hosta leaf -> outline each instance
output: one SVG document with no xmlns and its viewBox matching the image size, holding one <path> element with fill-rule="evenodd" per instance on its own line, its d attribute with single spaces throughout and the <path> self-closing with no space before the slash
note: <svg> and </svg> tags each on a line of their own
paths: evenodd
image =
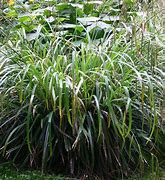
<svg viewBox="0 0 165 180">
<path fill-rule="evenodd" d="M 92 22 L 100 21 L 98 20 L 101 18 L 97 17 L 85 17 L 83 18 L 77 18 L 78 21 L 84 25 L 88 25 L 93 23 Z"/>
</svg>

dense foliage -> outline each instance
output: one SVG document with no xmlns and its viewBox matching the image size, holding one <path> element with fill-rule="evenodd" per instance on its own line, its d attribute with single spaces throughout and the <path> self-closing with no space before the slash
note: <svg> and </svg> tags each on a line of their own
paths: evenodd
<svg viewBox="0 0 165 180">
<path fill-rule="evenodd" d="M 122 177 L 138 171 L 143 174 L 145 167 L 151 167 L 154 172 L 153 176 L 157 176 L 159 164 L 163 162 L 165 148 L 163 142 L 165 138 L 165 132 L 163 128 L 163 118 L 164 74 L 163 70 L 164 60 L 163 54 L 165 37 L 163 33 L 163 25 L 158 12 L 153 11 L 154 3 L 137 2 L 126 0 L 122 2 L 114 1 L 88 1 L 60 2 L 56 1 L 26 2 L 18 2 L 3 5 L 0 34 L 0 109 L 0 154 L 6 159 L 12 160 L 15 164 L 27 167 L 39 168 L 43 171 L 50 171 L 70 173 L 72 175 L 91 174 L 93 173 L 106 178 Z"/>
</svg>

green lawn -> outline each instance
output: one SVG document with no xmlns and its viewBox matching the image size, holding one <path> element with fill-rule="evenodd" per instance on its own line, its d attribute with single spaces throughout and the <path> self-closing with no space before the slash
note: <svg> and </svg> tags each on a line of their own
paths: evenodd
<svg viewBox="0 0 165 180">
<path fill-rule="evenodd" d="M 72 178 L 70 178 L 64 177 L 60 175 L 57 176 L 53 175 L 43 175 L 38 171 L 18 171 L 14 168 L 10 166 L 6 165 L 2 166 L 1 164 L 0 169 L 0 180 L 72 180 L 74 179 Z M 153 174 L 149 172 L 142 178 L 135 176 L 129 178 L 126 180 L 156 180 L 160 179 L 161 180 L 165 180 L 165 169 L 162 169 L 161 167 L 159 177 L 156 177 L 155 174 Z M 91 178 L 89 179 L 94 179 L 96 180 L 96 178 Z M 75 177 L 74 180 L 75 180 L 77 179 Z M 98 177 L 97 180 L 99 180 Z M 90 178 L 85 178 L 88 179 Z M 118 180 L 120 180 L 119 178 Z"/>
<path fill-rule="evenodd" d="M 63 177 L 59 175 L 60 176 L 48 175 L 42 175 L 40 172 L 36 171 L 32 170 L 34 171 L 18 171 L 15 169 L 9 166 L 3 165 L 5 166 L 0 166 L 0 180 L 44 180 L 42 179 L 47 180 L 69 180 L 70 178 Z"/>
</svg>

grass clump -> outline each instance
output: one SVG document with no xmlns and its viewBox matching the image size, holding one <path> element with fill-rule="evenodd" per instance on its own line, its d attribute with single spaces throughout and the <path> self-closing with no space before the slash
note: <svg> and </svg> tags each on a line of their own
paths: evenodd
<svg viewBox="0 0 165 180">
<path fill-rule="evenodd" d="M 54 26 L 52 24 L 41 26 L 34 39 L 27 39 L 28 31 L 23 25 L 16 30 L 12 30 L 0 49 L 1 58 L 0 75 L 1 97 L 0 132 L 0 153 L 4 158 L 12 160 L 15 164 L 35 168 L 41 168 L 42 172 L 47 170 L 59 173 L 64 172 L 72 175 L 91 174 L 95 174 L 105 178 L 123 177 L 138 171 L 142 175 L 146 166 L 151 167 L 158 177 L 159 155 L 164 148 L 161 144 L 161 138 L 164 138 L 161 111 L 163 100 L 164 83 L 161 56 L 163 52 L 163 47 L 159 38 L 155 33 L 153 21 L 149 20 L 147 33 L 143 28 L 136 29 L 135 24 L 143 20 L 138 19 L 128 22 L 133 23 L 131 31 L 125 22 L 117 22 L 113 23 L 112 30 L 108 33 L 102 33 L 102 30 L 97 28 L 90 31 L 84 24 L 79 39 L 75 42 L 77 30 L 70 30 L 65 34 L 57 34 L 50 28 Z M 116 30 L 116 24 L 121 27 Z M 161 27 L 157 27 L 162 32 Z M 62 7 L 58 4 L 58 8 Z M 74 17 L 70 16 L 70 20 Z"/>
</svg>

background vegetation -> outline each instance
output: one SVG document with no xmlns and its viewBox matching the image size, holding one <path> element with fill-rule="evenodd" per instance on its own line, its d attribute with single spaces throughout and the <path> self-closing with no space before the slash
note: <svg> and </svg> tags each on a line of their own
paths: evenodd
<svg viewBox="0 0 165 180">
<path fill-rule="evenodd" d="M 0 59 L 0 154 L 6 160 L 11 160 L 17 166 L 40 169 L 44 172 L 66 173 L 74 176 L 89 175 L 94 174 L 104 178 L 123 178 L 138 172 L 139 177 L 143 176 L 146 167 L 152 170 L 152 179 L 157 179 L 159 175 L 159 166 L 164 166 L 165 148 L 163 143 L 165 139 L 164 120 L 164 46 L 165 36 L 163 30 L 163 22 L 160 12 L 155 2 L 141 2 L 129 0 L 119 1 L 109 1 L 86 1 L 60 2 L 56 1 L 24 2 L 19 1 L 4 3 L 1 11 Z"/>
</svg>

